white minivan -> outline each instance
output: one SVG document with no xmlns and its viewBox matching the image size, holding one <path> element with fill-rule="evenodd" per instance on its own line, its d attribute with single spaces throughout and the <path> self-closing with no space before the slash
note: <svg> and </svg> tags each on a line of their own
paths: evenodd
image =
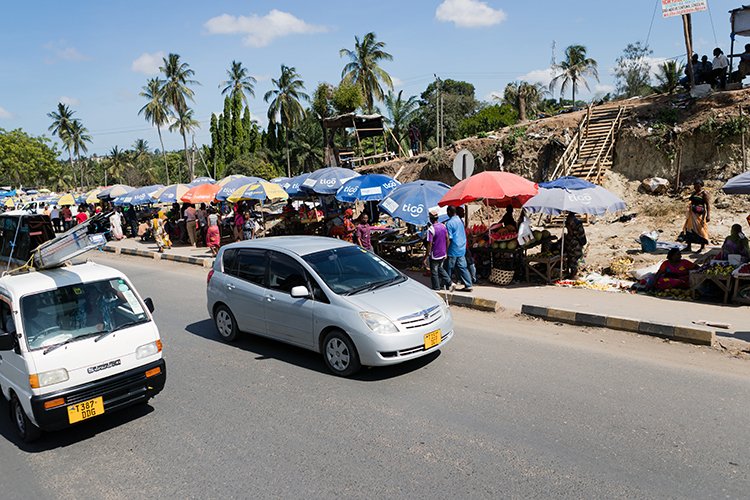
<svg viewBox="0 0 750 500">
<path fill-rule="evenodd" d="M 38 438 L 42 430 L 55 430 L 132 405 L 145 403 L 163 389 L 167 377 L 159 332 L 152 318 L 153 304 L 150 299 L 142 300 L 125 275 L 115 269 L 92 262 L 35 271 L 18 272 L 0 277 L 0 389 L 10 404 L 10 416 L 21 439 L 28 442 Z"/>
</svg>

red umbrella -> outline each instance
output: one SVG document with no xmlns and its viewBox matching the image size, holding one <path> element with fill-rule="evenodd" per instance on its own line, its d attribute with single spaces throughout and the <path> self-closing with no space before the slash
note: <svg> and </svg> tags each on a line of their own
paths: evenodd
<svg viewBox="0 0 750 500">
<path fill-rule="evenodd" d="M 210 203 L 214 201 L 217 193 L 222 188 L 217 184 L 201 184 L 190 189 L 181 197 L 181 201 L 194 204 L 201 203 Z"/>
<path fill-rule="evenodd" d="M 538 185 L 519 176 L 508 172 L 485 171 L 461 181 L 448 191 L 439 202 L 439 206 L 460 206 L 471 202 L 484 200 L 488 205 L 500 207 L 512 206 L 520 209 L 526 201 L 538 194 Z"/>
</svg>

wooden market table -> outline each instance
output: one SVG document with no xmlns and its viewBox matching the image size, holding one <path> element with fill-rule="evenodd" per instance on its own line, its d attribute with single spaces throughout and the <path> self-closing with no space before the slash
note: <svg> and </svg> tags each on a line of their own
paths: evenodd
<svg viewBox="0 0 750 500">
<path fill-rule="evenodd" d="M 739 296 L 740 291 L 746 286 L 750 286 L 750 275 L 742 274 L 735 277 L 733 289 L 732 302 L 740 304 L 750 305 L 750 299 L 743 298 Z"/>
<path fill-rule="evenodd" d="M 729 302 L 729 296 L 732 289 L 732 281 L 733 279 L 731 275 L 720 276 L 718 275 L 708 275 L 704 272 L 700 271 L 691 271 L 689 275 L 689 279 L 691 295 L 694 300 L 696 297 L 696 292 L 701 285 L 707 281 L 714 283 L 723 293 L 723 303 L 726 304 Z"/>
<path fill-rule="evenodd" d="M 555 254 L 551 256 L 545 256 L 529 255 L 525 258 L 526 268 L 526 280 L 530 282 L 530 273 L 533 273 L 544 280 L 548 284 L 552 284 L 554 281 L 554 275 L 555 273 L 559 274 L 561 259 L 560 255 Z M 542 266 L 541 271 L 534 266 Z"/>
</svg>

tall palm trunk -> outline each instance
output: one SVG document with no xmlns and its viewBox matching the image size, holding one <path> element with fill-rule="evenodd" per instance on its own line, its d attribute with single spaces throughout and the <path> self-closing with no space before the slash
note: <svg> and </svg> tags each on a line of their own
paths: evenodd
<svg viewBox="0 0 750 500">
<path fill-rule="evenodd" d="M 70 167 L 71 165 L 71 170 L 74 180 L 74 185 L 77 185 L 76 173 L 72 153 L 70 148 L 68 148 Z"/>
<path fill-rule="evenodd" d="M 519 121 L 524 122 L 527 120 L 526 105 L 526 100 L 524 96 L 520 95 L 520 93 L 519 92 L 518 101 L 519 117 Z"/>
<path fill-rule="evenodd" d="M 184 129 L 181 128 L 180 131 L 183 139 L 184 147 L 184 151 L 187 164 L 188 176 L 188 183 L 193 181 L 193 170 L 190 161 L 189 152 L 188 154 L 186 136 Z"/>
<path fill-rule="evenodd" d="M 287 127 L 284 127 L 285 149 L 286 149 L 287 169 L 287 176 L 291 178 L 291 169 L 290 156 L 288 138 Z"/>
<path fill-rule="evenodd" d="M 84 173 L 85 175 L 84 169 L 84 165 L 81 161 L 80 158 L 80 154 L 76 154 L 76 160 L 79 164 L 80 170 L 80 179 L 81 189 L 83 192 L 84 188 Z"/>
<path fill-rule="evenodd" d="M 577 83 L 577 79 L 574 75 L 573 79 L 572 92 L 572 104 L 574 110 L 576 106 L 576 91 Z"/>
<path fill-rule="evenodd" d="M 169 173 L 169 169 L 168 167 L 166 154 L 164 148 L 161 131 L 160 132 L 160 127 L 161 126 L 157 125 L 157 130 L 164 162 L 166 175 L 166 184 L 168 185 L 170 184 Z"/>
</svg>

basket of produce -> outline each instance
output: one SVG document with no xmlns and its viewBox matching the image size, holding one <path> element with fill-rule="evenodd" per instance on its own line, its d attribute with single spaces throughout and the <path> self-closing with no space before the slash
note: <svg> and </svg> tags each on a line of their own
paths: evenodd
<svg viewBox="0 0 750 500">
<path fill-rule="evenodd" d="M 489 280 L 491 283 L 502 286 L 505 286 L 511 283 L 514 277 L 515 271 L 511 270 L 505 270 L 501 269 L 493 268 L 490 273 Z"/>
</svg>

